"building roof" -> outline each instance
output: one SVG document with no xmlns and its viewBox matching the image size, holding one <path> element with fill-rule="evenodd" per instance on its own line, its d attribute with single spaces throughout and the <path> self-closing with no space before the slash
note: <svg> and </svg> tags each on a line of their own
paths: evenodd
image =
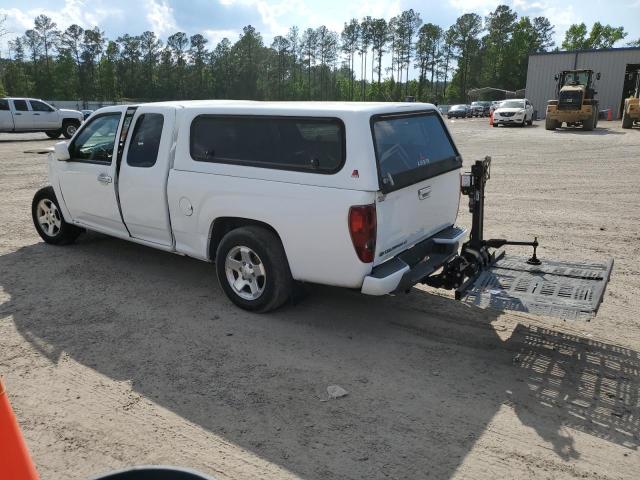
<svg viewBox="0 0 640 480">
<path fill-rule="evenodd" d="M 592 52 L 603 53 L 621 51 L 636 50 L 640 52 L 640 47 L 622 47 L 618 48 L 598 49 L 567 50 L 565 51 L 554 51 L 544 52 L 532 53 L 528 56 L 554 55 L 557 54 L 569 54 L 592 53 Z"/>
</svg>

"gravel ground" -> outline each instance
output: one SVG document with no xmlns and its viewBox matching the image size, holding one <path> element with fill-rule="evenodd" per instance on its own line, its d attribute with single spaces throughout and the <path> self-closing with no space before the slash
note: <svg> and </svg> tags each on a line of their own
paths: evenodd
<svg viewBox="0 0 640 480">
<path fill-rule="evenodd" d="M 538 235 L 541 258 L 597 260 L 615 257 L 614 273 L 598 316 L 589 323 L 480 310 L 416 288 L 409 296 L 368 298 L 340 289 L 315 286 L 301 303 L 262 317 L 236 309 L 224 298 L 211 265 L 95 234 L 84 235 L 74 246 L 59 248 L 43 245 L 31 225 L 30 204 L 35 189 L 46 184 L 46 156 L 23 152 L 53 144 L 43 135 L 0 135 L 0 370 L 42 479 L 86 479 L 99 473 L 135 464 L 172 464 L 196 468 L 219 479 L 528 478 L 560 478 L 636 479 L 640 470 L 640 279 L 638 261 L 640 254 L 640 131 L 623 131 L 617 122 L 602 122 L 596 132 L 546 131 L 541 123 L 525 128 L 489 128 L 485 119 L 448 122 L 467 164 L 488 154 L 494 158 L 488 189 L 486 227 L 490 236 L 526 239 Z M 350 393 L 345 397 L 327 401 L 326 387 L 337 383 Z M 471 223 L 463 200 L 459 223 Z"/>
</svg>

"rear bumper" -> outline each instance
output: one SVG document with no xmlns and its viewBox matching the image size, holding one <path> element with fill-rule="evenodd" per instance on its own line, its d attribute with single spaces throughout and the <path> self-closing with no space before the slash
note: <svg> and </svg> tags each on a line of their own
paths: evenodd
<svg viewBox="0 0 640 480">
<path fill-rule="evenodd" d="M 444 230 L 404 251 L 395 257 L 374 268 L 371 273 L 365 277 L 361 291 L 364 294 L 377 296 L 407 290 L 437 270 L 444 264 L 457 255 L 460 245 L 467 235 L 467 230 L 459 227 L 450 227 Z"/>
</svg>

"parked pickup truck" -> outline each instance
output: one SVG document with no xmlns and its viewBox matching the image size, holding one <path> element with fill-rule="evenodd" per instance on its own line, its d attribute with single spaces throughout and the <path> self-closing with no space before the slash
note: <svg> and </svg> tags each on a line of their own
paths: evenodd
<svg viewBox="0 0 640 480">
<path fill-rule="evenodd" d="M 94 112 L 69 142 L 58 142 L 49 158 L 49 185 L 36 193 L 32 205 L 33 224 L 47 244 L 71 244 L 85 228 L 137 243 L 215 263 L 217 275 L 226 295 L 237 305 L 248 310 L 267 311 L 278 307 L 291 297 L 295 281 L 325 284 L 360 290 L 363 294 L 380 295 L 406 290 L 455 256 L 467 230 L 455 226 L 460 196 L 460 169 L 463 162 L 438 110 L 432 105 L 417 103 L 344 103 L 217 101 L 183 101 L 107 107 Z"/>
<path fill-rule="evenodd" d="M 81 124 L 84 118 L 82 113 L 76 110 L 58 109 L 39 99 L 21 98 L 0 98 L 0 132 L 11 133 L 43 132 L 49 137 L 54 139 L 63 135 L 67 138 L 71 138 Z"/>
</svg>

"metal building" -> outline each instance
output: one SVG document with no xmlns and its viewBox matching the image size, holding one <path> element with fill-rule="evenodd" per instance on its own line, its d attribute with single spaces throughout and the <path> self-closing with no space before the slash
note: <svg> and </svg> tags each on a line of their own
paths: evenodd
<svg viewBox="0 0 640 480">
<path fill-rule="evenodd" d="M 640 47 L 616 48 L 600 50 L 584 50 L 533 54 L 529 56 L 526 86 L 526 96 L 532 103 L 538 114 L 538 118 L 543 118 L 545 114 L 547 101 L 554 98 L 556 93 L 556 83 L 554 75 L 564 70 L 589 69 L 601 73 L 601 79 L 595 81 L 596 98 L 599 100 L 600 110 L 612 108 L 613 118 L 619 118 L 624 101 L 624 97 L 628 95 L 628 86 L 627 73 L 634 69 L 640 68 Z"/>
</svg>

